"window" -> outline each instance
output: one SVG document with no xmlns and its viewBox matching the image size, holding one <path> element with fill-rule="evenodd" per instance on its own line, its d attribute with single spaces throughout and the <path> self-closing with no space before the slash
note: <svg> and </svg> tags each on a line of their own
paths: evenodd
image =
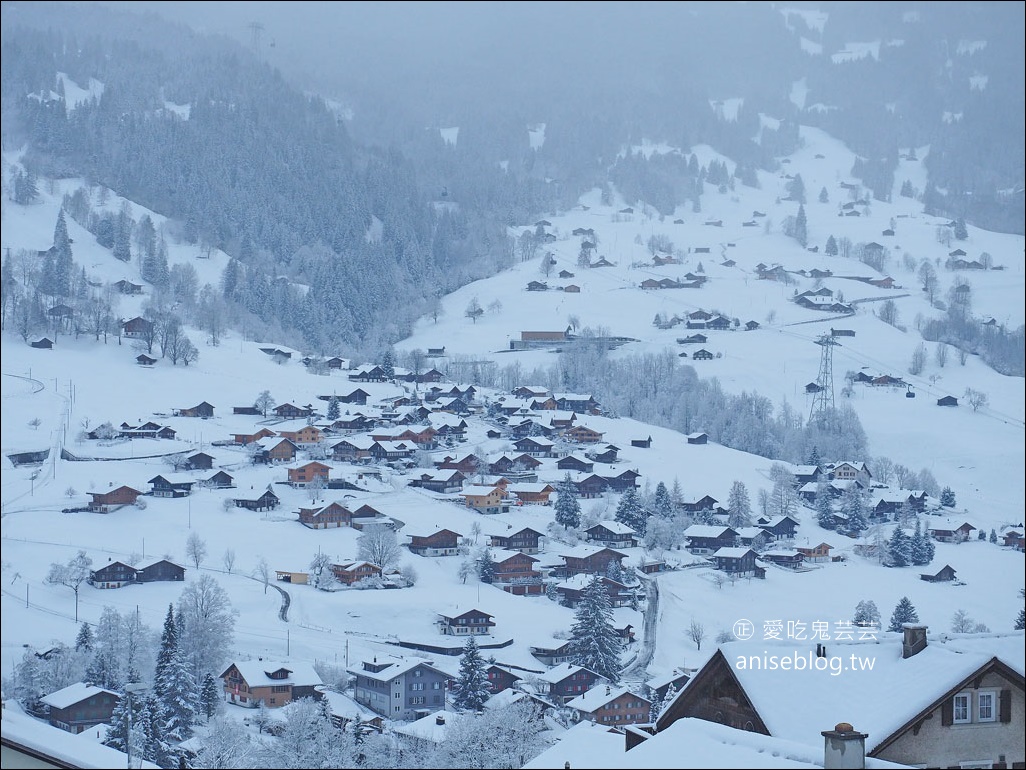
<svg viewBox="0 0 1026 770">
<path fill-rule="evenodd" d="M 412 673 L 413 677 L 418 678 L 422 676 L 423 674 L 422 670 L 418 669 Z"/>
<path fill-rule="evenodd" d="M 426 703 L 426 698 L 423 696 L 415 696 L 410 698 L 410 705 L 422 705 Z"/>
<path fill-rule="evenodd" d="M 411 683 L 410 688 L 411 691 L 422 691 L 426 688 L 424 683 Z"/>
<path fill-rule="evenodd" d="M 441 689 L 441 683 L 438 681 L 436 681 L 432 683 L 432 689 L 436 690 Z"/>
<path fill-rule="evenodd" d="M 971 722 L 971 693 L 965 692 L 954 695 L 953 708 L 953 722 L 956 724 L 963 724 Z"/>
<path fill-rule="evenodd" d="M 403 693 L 397 692 L 394 695 L 395 699 L 401 699 Z"/>
<path fill-rule="evenodd" d="M 997 691 L 993 690 L 979 690 L 977 696 L 977 718 L 979 722 L 990 722 L 997 721 L 998 712 L 997 705 Z"/>
</svg>

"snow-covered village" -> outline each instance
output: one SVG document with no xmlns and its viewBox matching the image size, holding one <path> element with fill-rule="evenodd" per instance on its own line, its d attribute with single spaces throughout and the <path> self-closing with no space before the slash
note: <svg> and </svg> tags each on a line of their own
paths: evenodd
<svg viewBox="0 0 1026 770">
<path fill-rule="evenodd" d="M 3 768 L 1026 768 L 1024 534 L 1026 395 L 1022 4 L 868 3 L 775 4 L 638 3 L 630 14 L 599 2 L 584 23 L 577 4 L 348 3 L 350 31 L 327 4 L 3 2 L 0 582 Z M 655 64 L 632 65 L 638 38 L 662 44 L 692 24 L 696 58 L 740 34 L 774 63 L 758 86 L 745 80 L 752 61 L 696 73 L 694 89 L 671 90 Z M 613 78 L 608 104 L 594 103 L 591 82 L 542 43 L 582 24 L 622 26 L 623 47 L 609 66 L 680 102 L 663 113 Z M 901 81 L 946 72 L 929 101 Z M 540 91 L 482 95 L 520 74 Z M 581 60 L 594 67 L 608 47 L 582 43 Z M 493 52 L 456 44 L 467 35 L 498 41 Z M 409 39 L 416 28 L 448 44 L 426 49 Z M 409 15 L 386 29 L 382 5 Z"/>
</svg>

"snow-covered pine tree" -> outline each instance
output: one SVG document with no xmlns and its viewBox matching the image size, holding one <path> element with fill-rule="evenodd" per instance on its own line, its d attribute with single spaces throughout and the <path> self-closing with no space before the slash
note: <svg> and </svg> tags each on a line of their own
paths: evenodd
<svg viewBox="0 0 1026 770">
<path fill-rule="evenodd" d="M 748 492 L 744 483 L 740 481 L 734 481 L 728 494 L 728 526 L 735 529 L 750 526 L 752 509 Z"/>
<path fill-rule="evenodd" d="M 842 511 L 847 517 L 847 528 L 849 533 L 857 537 L 869 527 L 865 515 L 865 507 L 863 493 L 857 485 L 853 484 L 842 494 Z"/>
<path fill-rule="evenodd" d="M 652 508 L 654 514 L 664 519 L 668 519 L 672 517 L 674 508 L 670 494 L 664 482 L 660 481 L 657 485 L 655 490 Z"/>
<path fill-rule="evenodd" d="M 495 577 L 495 563 L 489 547 L 484 547 L 478 560 L 477 568 L 479 580 L 484 583 L 492 583 Z"/>
<path fill-rule="evenodd" d="M 161 637 L 154 678 L 153 693 L 161 713 L 154 716 L 161 725 L 161 736 L 175 740 L 184 740 L 191 736 L 191 726 L 195 721 L 195 683 L 180 650 L 173 605 L 169 605 Z"/>
<path fill-rule="evenodd" d="M 921 523 L 917 517 L 914 531 L 910 541 L 909 549 L 911 564 L 918 566 L 929 564 L 932 559 L 931 547 L 928 541 L 928 537 L 924 535 Z"/>
<path fill-rule="evenodd" d="M 629 487 L 623 492 L 617 507 L 615 517 L 616 521 L 629 527 L 640 535 L 644 535 L 646 528 L 648 515 L 642 505 L 634 488 Z"/>
<path fill-rule="evenodd" d="M 996 529 L 992 528 L 989 535 L 989 542 L 997 544 L 998 540 Z"/>
<path fill-rule="evenodd" d="M 860 600 L 856 606 L 852 622 L 854 626 L 879 628 L 881 621 L 881 615 L 874 601 L 872 600 Z"/>
<path fill-rule="evenodd" d="M 54 234 L 54 287 L 56 296 L 69 297 L 74 269 L 70 238 L 69 238 L 63 207 L 59 213 Z"/>
<path fill-rule="evenodd" d="M 832 496 L 829 490 L 828 484 L 825 480 L 821 480 L 817 485 L 817 489 L 814 503 L 817 514 L 817 523 L 825 529 L 834 529 L 835 525 Z"/>
<path fill-rule="evenodd" d="M 919 623 L 918 613 L 907 596 L 903 596 L 899 601 L 894 610 L 890 619 L 888 630 L 892 632 L 901 632 L 903 623 Z"/>
<path fill-rule="evenodd" d="M 90 652 L 93 647 L 94 638 L 91 628 L 88 623 L 82 622 L 76 638 L 75 647 L 76 651 L 85 652 Z"/>
<path fill-rule="evenodd" d="M 326 418 L 331 421 L 335 421 L 339 419 L 340 415 L 339 399 L 333 394 L 329 400 L 326 414 Z"/>
<path fill-rule="evenodd" d="M 556 500 L 554 506 L 554 516 L 556 523 L 563 525 L 565 529 L 579 527 L 581 510 L 576 489 L 568 471 L 562 481 L 558 483 Z"/>
<path fill-rule="evenodd" d="M 472 635 L 466 642 L 460 664 L 459 675 L 453 689 L 453 702 L 457 709 L 475 712 L 482 710 L 485 701 L 491 696 L 491 685 L 488 681 L 485 662 L 481 655 L 475 639 Z"/>
<path fill-rule="evenodd" d="M 207 672 L 203 680 L 200 699 L 201 710 L 208 722 L 217 712 L 221 701 L 219 688 L 213 674 Z"/>
<path fill-rule="evenodd" d="M 941 506 L 950 508 L 955 506 L 956 502 L 955 494 L 949 486 L 945 486 L 942 490 L 939 501 Z"/>
<path fill-rule="evenodd" d="M 382 359 L 381 368 L 383 373 L 388 380 L 392 380 L 395 376 L 395 352 L 389 347 L 385 352 Z"/>
<path fill-rule="evenodd" d="M 607 590 L 600 576 L 595 576 L 586 587 L 575 613 L 575 621 L 571 629 L 572 642 L 570 646 L 572 662 L 606 678 L 615 684 L 619 681 L 621 664 L 620 659 L 621 644 L 613 624 L 612 604 Z"/>
<path fill-rule="evenodd" d="M 888 561 L 891 566 L 900 567 L 908 566 L 911 562 L 911 541 L 909 537 L 900 526 L 896 527 L 892 536 L 888 542 Z"/>
</svg>

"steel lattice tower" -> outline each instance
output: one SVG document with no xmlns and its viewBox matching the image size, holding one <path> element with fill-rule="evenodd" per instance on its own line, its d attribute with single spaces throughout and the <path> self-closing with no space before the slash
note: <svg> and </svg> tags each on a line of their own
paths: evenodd
<svg viewBox="0 0 1026 770">
<path fill-rule="evenodd" d="M 833 338 L 832 334 L 823 334 L 815 342 L 822 347 L 819 371 L 816 382 L 820 389 L 814 395 L 809 421 L 811 423 L 818 420 L 825 420 L 828 414 L 832 412 L 835 407 L 833 381 L 832 354 L 833 347 L 839 344 Z"/>
</svg>

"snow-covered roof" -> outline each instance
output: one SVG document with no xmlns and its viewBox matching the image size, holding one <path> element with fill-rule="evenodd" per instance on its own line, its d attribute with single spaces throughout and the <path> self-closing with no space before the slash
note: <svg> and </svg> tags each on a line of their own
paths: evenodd
<svg viewBox="0 0 1026 770">
<path fill-rule="evenodd" d="M 324 684 L 311 663 L 303 661 L 293 661 L 295 662 L 256 659 L 247 661 L 235 661 L 234 664 L 250 687 L 261 687 L 282 685 L 303 686 L 314 686 Z M 290 671 L 285 679 L 272 679 L 268 674 L 284 668 Z"/>
<path fill-rule="evenodd" d="M 718 525 L 713 525 L 693 524 L 686 529 L 683 534 L 685 537 L 716 538 L 722 536 L 729 527 Z"/>
<path fill-rule="evenodd" d="M 495 492 L 497 488 L 496 486 L 473 485 L 469 485 L 464 487 L 459 494 L 465 496 L 486 496 Z"/>
<path fill-rule="evenodd" d="M 122 697 L 117 692 L 82 682 L 78 682 L 44 696 L 40 700 L 47 705 L 59 709 L 65 709 L 90 697 L 102 693 L 108 693 L 118 698 Z"/>
<path fill-rule="evenodd" d="M 538 675 L 538 679 L 553 684 L 561 682 L 573 674 L 586 669 L 568 662 L 565 662 L 553 667 L 544 673 Z"/>
<path fill-rule="evenodd" d="M 564 557 L 579 558 L 583 559 L 605 550 L 615 553 L 621 553 L 614 549 L 599 545 L 593 545 L 582 544 L 569 548 L 561 550 L 558 555 Z"/>
<path fill-rule="evenodd" d="M 875 641 L 827 643 L 827 659 L 833 666 L 872 665 L 872 670 L 848 670 L 832 676 L 833 669 L 817 670 L 811 666 L 801 670 L 790 667 L 786 670 L 762 665 L 762 659 L 771 655 L 808 658 L 816 653 L 811 642 L 761 640 L 757 646 L 741 641 L 722 644 L 719 651 L 730 665 L 735 676 L 772 736 L 798 742 L 822 745 L 818 731 L 842 722 L 852 722 L 860 732 L 869 733 L 865 749 L 870 752 L 909 720 L 983 666 L 995 655 L 991 652 L 965 651 L 931 640 L 927 647 L 909 658 L 902 658 L 902 645 L 900 636 L 892 635 Z M 880 708 L 880 681 L 886 681 L 891 692 L 901 693 L 901 697 L 890 701 L 887 708 Z M 796 689 L 803 691 L 803 697 L 790 700 L 787 709 L 779 709 L 779 695 Z M 675 698 L 681 698 L 701 675 L 691 679 Z M 1018 670 L 1022 670 L 1022 638 L 1019 634 Z M 849 663 L 853 654 L 860 663 Z M 809 725 L 819 726 L 810 732 Z"/>
<path fill-rule="evenodd" d="M 645 740 L 627 752 L 623 734 L 611 732 L 607 726 L 585 721 L 567 730 L 554 745 L 524 765 L 524 770 L 558 770 L 568 763 L 571 767 L 598 770 L 657 770 L 707 768 L 711 770 L 739 768 L 778 770 L 822 768 L 824 760 L 820 730 L 833 727 L 820 728 L 818 721 L 810 730 L 820 742 L 816 745 L 801 743 L 741 730 L 695 718 L 682 718 L 660 733 Z M 870 770 L 905 767 L 887 761 L 867 758 L 864 766 Z"/>
<path fill-rule="evenodd" d="M 715 551 L 713 555 L 717 557 L 734 558 L 740 558 L 750 552 L 753 552 L 751 548 L 747 547 L 721 547 Z"/>
<path fill-rule="evenodd" d="M 567 707 L 590 713 L 625 694 L 630 693 L 629 689 L 625 687 L 615 687 L 599 684 L 569 701 Z"/>
<path fill-rule="evenodd" d="M 397 726 L 392 728 L 393 732 L 433 743 L 437 745 L 445 740 L 448 730 L 455 724 L 465 717 L 460 713 L 441 710 L 427 715 L 417 720 Z"/>
<path fill-rule="evenodd" d="M 435 666 L 429 660 L 412 658 L 395 661 L 377 672 L 364 668 L 362 664 L 358 666 L 351 666 L 346 669 L 351 674 L 358 675 L 379 681 L 387 682 L 416 668 L 420 665 L 424 665 L 440 673 L 446 673 Z"/>
<path fill-rule="evenodd" d="M 630 527 L 614 520 L 601 520 L 593 526 L 601 526 L 615 534 L 637 534 L 637 531 Z"/>
</svg>

